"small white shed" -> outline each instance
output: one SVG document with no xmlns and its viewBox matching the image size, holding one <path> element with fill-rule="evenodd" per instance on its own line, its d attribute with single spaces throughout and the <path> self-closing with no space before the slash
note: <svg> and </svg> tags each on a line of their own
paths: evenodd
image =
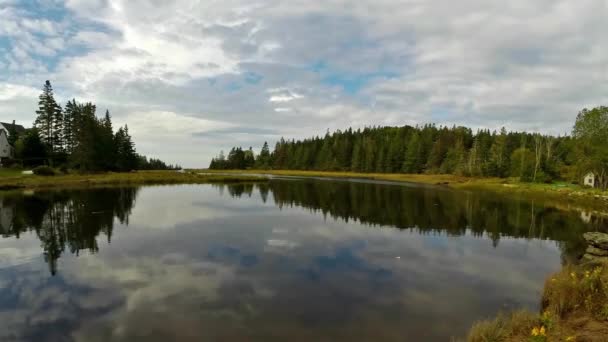
<svg viewBox="0 0 608 342">
<path fill-rule="evenodd" d="M 596 175 L 592 172 L 589 172 L 584 176 L 583 181 L 584 186 L 586 186 L 594 188 L 598 187 L 598 180 Z"/>
</svg>

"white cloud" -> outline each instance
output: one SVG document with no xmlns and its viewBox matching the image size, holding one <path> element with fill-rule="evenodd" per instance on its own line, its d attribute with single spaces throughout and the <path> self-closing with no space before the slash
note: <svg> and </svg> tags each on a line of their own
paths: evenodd
<svg viewBox="0 0 608 342">
<path fill-rule="evenodd" d="M 438 0 L 288 1 L 273 0 L 253 3 L 239 0 L 197 2 L 184 0 L 165 2 L 113 0 L 68 0 L 61 4 L 67 11 L 65 17 L 57 19 L 19 7 L 19 2 L 5 2 L 0 10 L 0 51 L 3 37 L 9 40 L 0 58 L 0 83 L 38 88 L 48 77 L 55 83 L 60 97 L 95 101 L 111 110 L 117 122 L 128 123 L 137 136 L 138 150 L 171 160 L 179 155 L 185 165 L 205 166 L 215 151 L 230 148 L 231 136 L 205 141 L 204 152 L 186 154 L 198 140 L 189 133 L 232 123 L 253 128 L 270 128 L 289 138 L 321 134 L 329 129 L 379 124 L 425 123 L 458 124 L 480 127 L 540 130 L 553 133 L 568 132 L 579 109 L 608 103 L 608 44 L 603 33 L 607 2 L 600 0 L 554 0 L 495 2 L 464 0 L 455 5 Z M 0 116 L 12 115 L 11 103 L 0 102 Z M 242 142 L 258 146 L 267 138 L 261 135 Z M 21 112 L 21 103 L 18 115 L 31 123 L 34 111 Z M 163 144 L 154 144 L 145 139 L 163 133 Z M 178 123 L 171 123 L 166 113 L 174 115 Z"/>
<path fill-rule="evenodd" d="M 269 98 L 269 102 L 289 102 L 293 100 L 302 98 L 303 96 L 296 93 L 290 93 L 286 94 L 274 95 Z"/>
</svg>

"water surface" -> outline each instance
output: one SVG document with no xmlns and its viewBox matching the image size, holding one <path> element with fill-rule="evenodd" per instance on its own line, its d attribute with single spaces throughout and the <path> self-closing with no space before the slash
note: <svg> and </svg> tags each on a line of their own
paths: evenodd
<svg viewBox="0 0 608 342">
<path fill-rule="evenodd" d="M 472 322 L 504 310 L 526 307 L 537 311 L 543 280 L 564 261 L 577 258 L 585 247 L 580 234 L 586 230 L 605 229 L 603 221 L 535 203 L 439 188 L 315 180 L 273 180 L 266 184 L 201 185 L 57 191 L 2 195 L 0 205 L 0 341 L 273 341 L 333 341 L 337 340 L 444 341 L 465 335 Z"/>
</svg>

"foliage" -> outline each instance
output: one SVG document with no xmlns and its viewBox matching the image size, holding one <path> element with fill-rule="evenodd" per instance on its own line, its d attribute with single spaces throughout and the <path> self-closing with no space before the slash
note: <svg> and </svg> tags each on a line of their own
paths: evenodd
<svg viewBox="0 0 608 342">
<path fill-rule="evenodd" d="M 48 166 L 39 166 L 33 169 L 33 173 L 36 175 L 43 176 L 54 176 L 56 175 L 56 171 L 52 168 Z"/>
<path fill-rule="evenodd" d="M 103 118 L 98 118 L 96 114 L 96 105 L 92 103 L 79 103 L 74 99 L 67 102 L 64 111 L 55 101 L 52 87 L 50 82 L 46 81 L 40 96 L 36 119 L 34 124 L 35 130 L 21 140 L 15 142 L 18 157 L 22 159 L 25 166 L 33 166 L 48 163 L 52 165 L 61 165 L 83 171 L 130 171 L 138 168 L 151 169 L 157 167 L 164 169 L 172 168 L 157 159 L 152 162 L 142 159 L 136 152 L 135 146 L 126 125 L 114 132 L 110 113 L 107 109 Z"/>
<path fill-rule="evenodd" d="M 542 298 L 543 314 L 516 313 L 508 317 L 500 315 L 494 320 L 477 322 L 470 330 L 468 341 L 472 342 L 483 341 L 525 341 L 534 342 L 557 341 L 604 341 L 608 333 L 608 276 L 607 265 L 597 264 L 583 264 L 578 266 L 568 265 L 547 279 Z"/>
<path fill-rule="evenodd" d="M 212 159 L 210 166 L 210 169 L 249 169 L 253 167 L 255 163 L 255 156 L 251 146 L 248 150 L 244 150 L 240 147 L 236 148 L 232 148 L 229 153 L 227 159 L 221 151 L 220 154 L 217 158 Z"/>
<path fill-rule="evenodd" d="M 24 166 L 28 167 L 41 165 L 45 163 L 47 158 L 47 149 L 40 136 L 37 128 L 32 128 L 21 135 L 15 143 L 15 151 L 16 157 L 22 160 Z"/>
<path fill-rule="evenodd" d="M 578 114 L 573 131 L 573 137 L 577 140 L 576 149 L 576 155 L 580 162 L 580 172 L 585 173 L 591 170 L 598 176 L 601 189 L 608 189 L 608 107 L 601 106 L 590 110 L 584 109 Z"/>
<path fill-rule="evenodd" d="M 180 165 L 167 164 L 159 159 L 151 158 L 149 159 L 145 156 L 137 155 L 137 169 L 140 170 L 178 170 L 182 169 Z"/>
<path fill-rule="evenodd" d="M 572 136 L 550 136 L 537 133 L 509 132 L 503 128 L 498 132 L 485 129 L 475 132 L 465 127 L 438 127 L 434 125 L 393 127 L 369 127 L 357 130 L 349 129 L 302 140 L 286 140 L 282 137 L 276 144 L 273 152 L 269 152 L 267 142 L 262 148 L 253 165 L 261 169 L 336 171 L 375 173 L 406 173 L 449 174 L 482 177 L 515 177 L 527 182 L 548 183 L 558 179 L 577 183 L 583 174 L 589 171 L 595 171 L 604 190 L 608 187 L 608 107 L 599 107 L 591 110 L 584 109 L 578 114 Z M 222 153 L 212 160 L 209 169 L 246 169 L 251 167 L 251 162 L 245 162 L 242 147 L 233 147 L 227 159 Z"/>
<path fill-rule="evenodd" d="M 470 176 L 499 177 L 513 176 L 528 181 L 545 182 L 560 177 L 559 170 L 577 163 L 575 158 L 570 158 L 571 145 L 568 137 L 555 137 L 519 132 L 508 132 L 503 128 L 500 132 L 485 130 L 475 132 L 465 127 L 437 127 L 433 124 L 424 126 L 382 127 L 370 127 L 357 130 L 349 129 L 298 141 L 281 138 L 276 144 L 273 152 L 269 152 L 266 142 L 255 159 L 254 166 L 261 169 L 344 171 L 372 173 L 406 173 L 449 174 Z M 227 157 L 221 153 L 211 161 L 209 169 L 246 169 L 250 167 L 250 162 L 244 162 L 243 148 L 234 146 Z M 578 176 L 568 174 L 573 182 Z"/>
<path fill-rule="evenodd" d="M 34 123 L 34 127 L 38 129 L 43 142 L 47 145 L 50 151 L 55 151 L 60 148 L 61 144 L 63 123 L 62 116 L 62 110 L 55 100 L 51 83 L 47 80 L 44 85 L 42 94 L 39 97 L 38 109 L 36 112 L 37 116 Z"/>
<path fill-rule="evenodd" d="M 571 266 L 567 266 L 559 273 L 551 277 L 546 283 L 543 298 L 544 306 L 549 310 L 556 313 L 562 318 L 571 313 L 578 310 L 582 310 L 588 313 L 594 317 L 601 320 L 608 318 L 604 316 L 604 311 L 608 303 L 608 271 L 606 267 L 597 266 L 592 268 L 578 268 Z"/>
</svg>

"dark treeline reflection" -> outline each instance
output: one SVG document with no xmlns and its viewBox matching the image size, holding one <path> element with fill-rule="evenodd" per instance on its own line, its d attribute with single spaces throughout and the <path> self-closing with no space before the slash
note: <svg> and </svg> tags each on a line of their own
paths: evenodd
<svg viewBox="0 0 608 342">
<path fill-rule="evenodd" d="M 77 255 L 82 249 L 94 252 L 98 251 L 97 237 L 103 233 L 110 242 L 115 218 L 124 224 L 128 224 L 128 219 L 135 202 L 138 188 L 105 188 L 107 189 L 53 191 L 36 193 L 31 195 L 11 194 L 0 197 L 0 233 L 4 237 L 16 236 L 17 238 L 25 232 L 34 231 L 41 242 L 45 259 L 49 266 L 50 272 L 54 275 L 57 270 L 57 260 L 66 250 Z"/>
<path fill-rule="evenodd" d="M 585 249 L 585 243 L 582 237 L 583 232 L 594 230 L 606 230 L 606 220 L 599 217 L 588 217 L 575 211 L 565 211 L 538 202 L 506 198 L 483 192 L 465 192 L 427 187 L 413 187 L 361 182 L 299 181 L 287 181 L 275 180 L 268 183 L 217 185 L 223 194 L 225 188 L 232 197 L 250 196 L 257 191 L 265 203 L 271 194 L 277 207 L 294 206 L 307 208 L 314 212 L 322 212 L 324 216 L 347 221 L 352 220 L 373 226 L 390 226 L 402 229 L 413 229 L 420 233 L 440 233 L 456 236 L 463 235 L 468 232 L 476 237 L 486 235 L 491 239 L 494 246 L 498 246 L 501 237 L 529 238 L 555 240 L 563 251 L 563 257 L 568 260 L 579 257 Z"/>
</svg>

